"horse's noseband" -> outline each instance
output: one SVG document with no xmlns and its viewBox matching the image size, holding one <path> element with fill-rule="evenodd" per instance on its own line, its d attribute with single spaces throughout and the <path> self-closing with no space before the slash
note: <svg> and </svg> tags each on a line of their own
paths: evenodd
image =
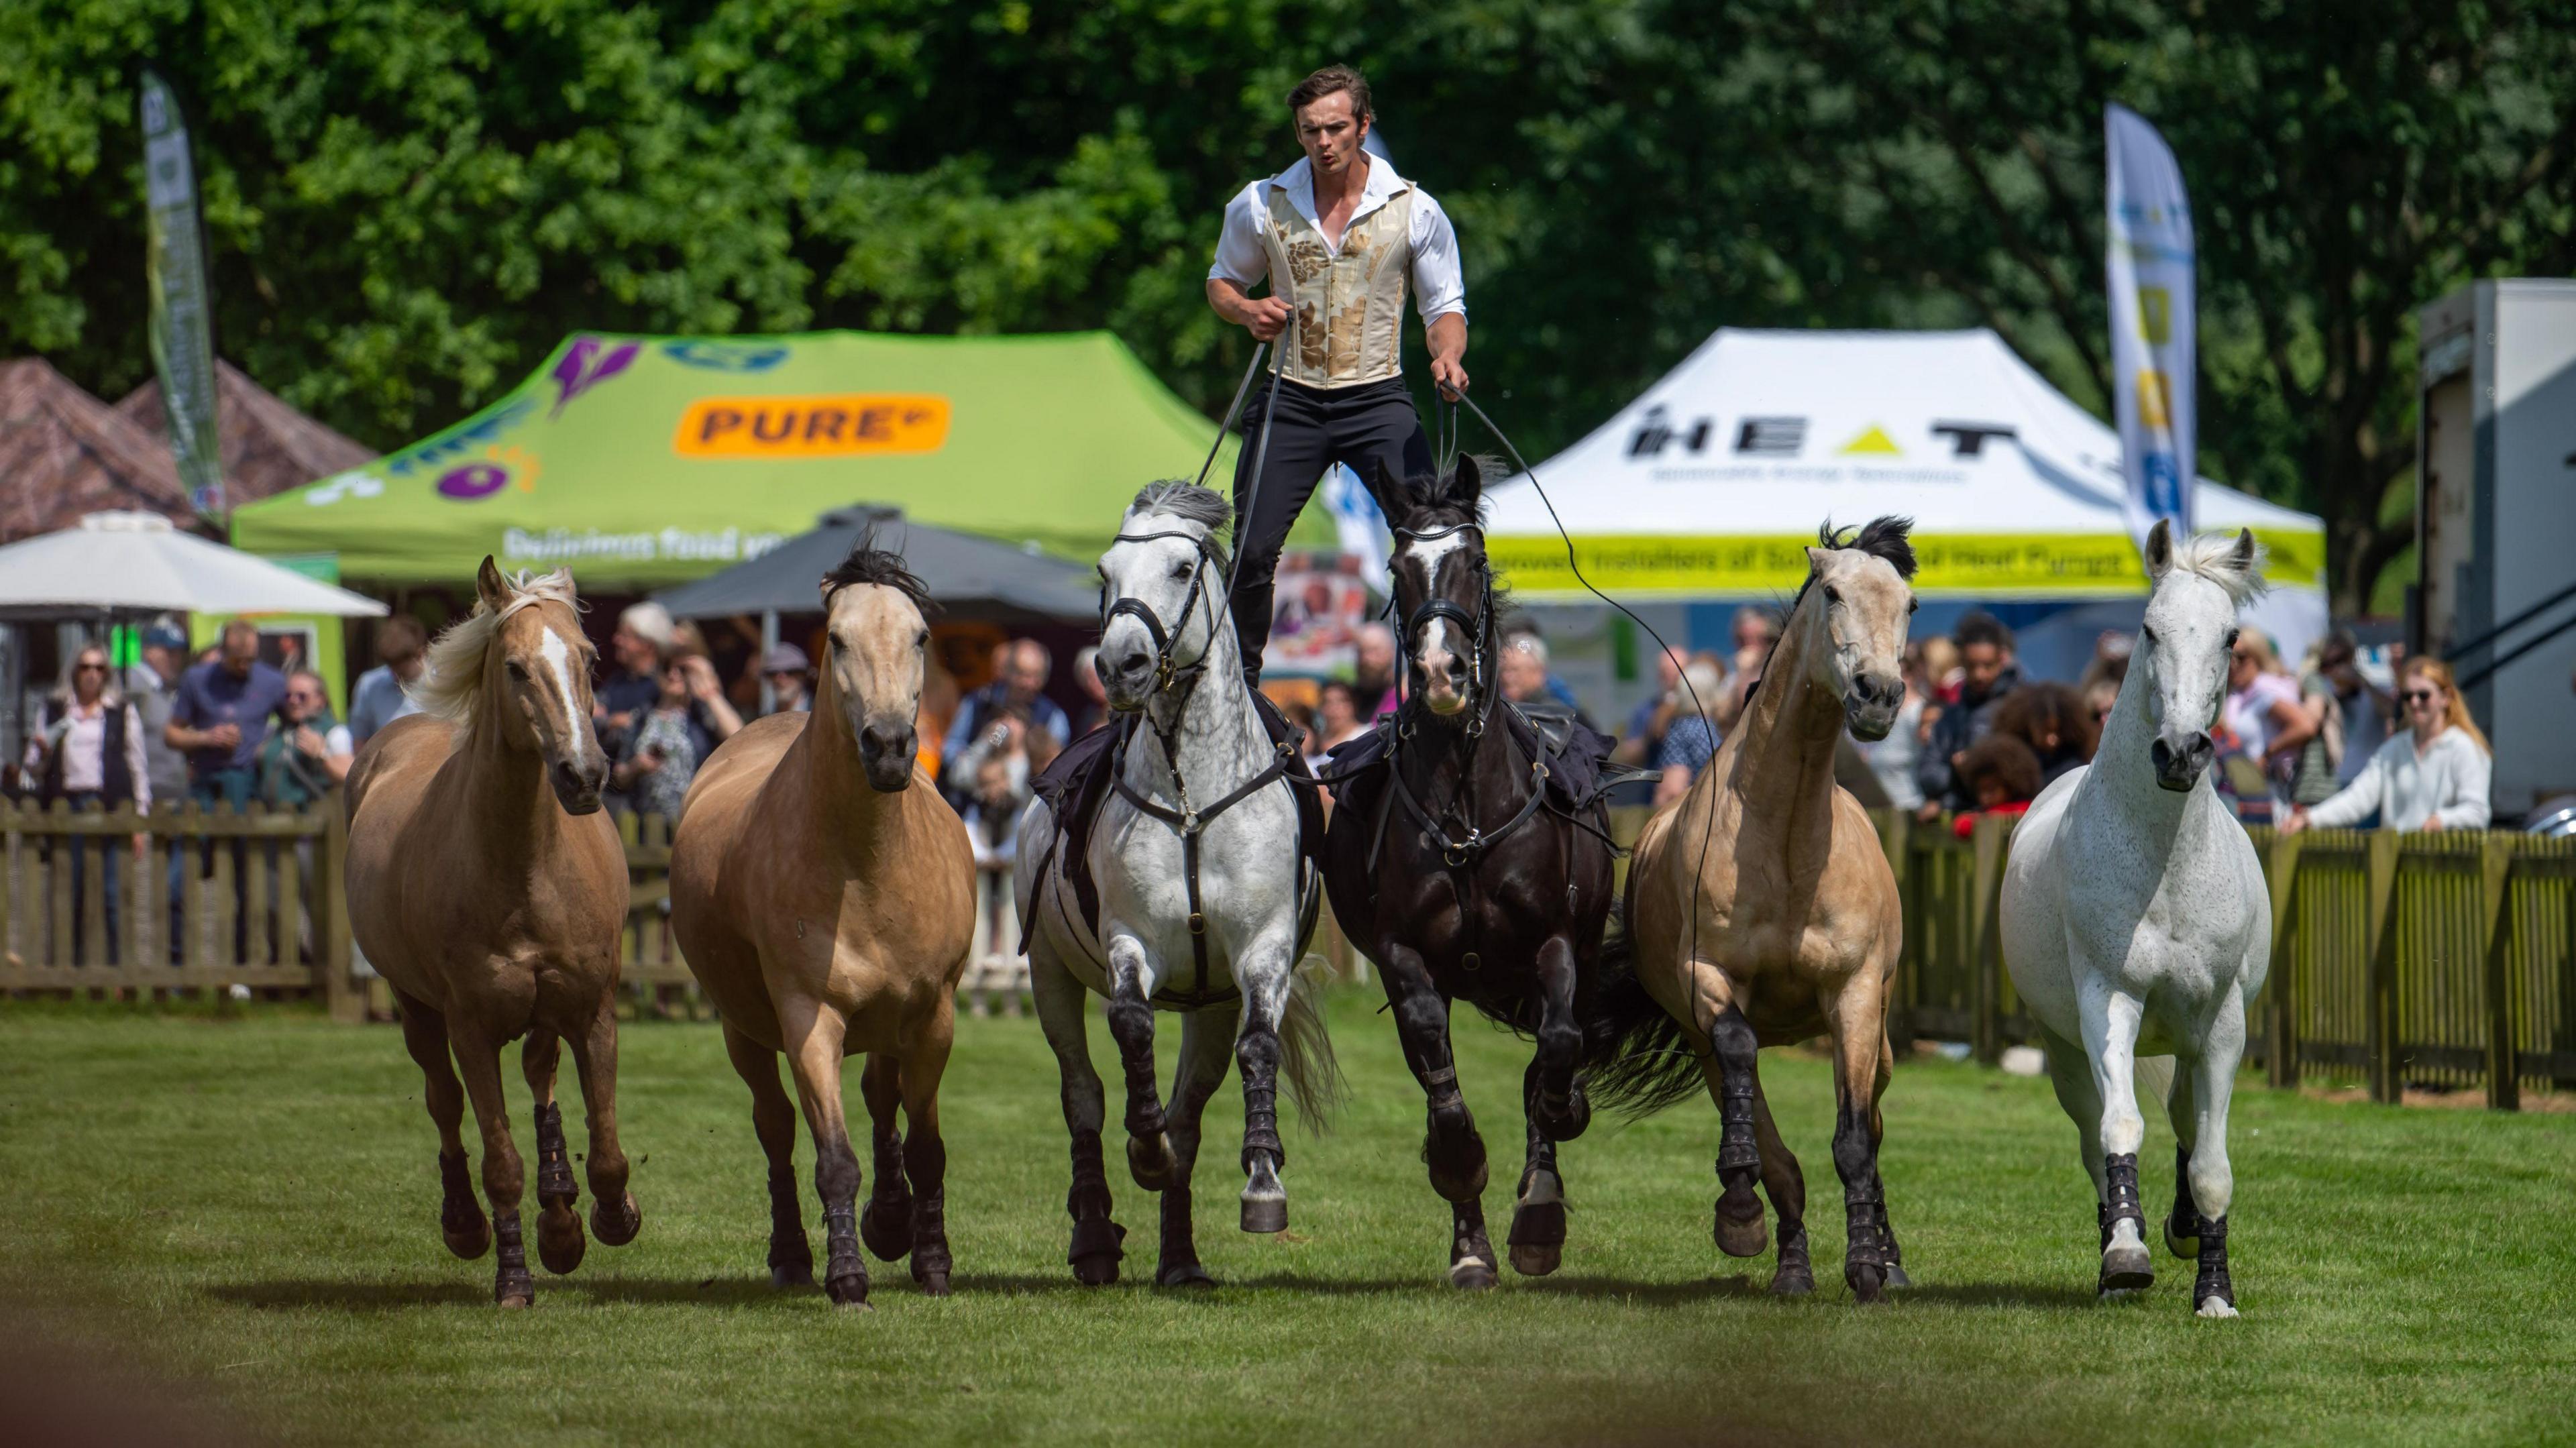
<svg viewBox="0 0 2576 1448">
<path fill-rule="evenodd" d="M 1204 666 L 1207 649 L 1203 647 L 1199 660 L 1179 665 L 1173 657 L 1177 639 L 1147 602 L 1129 594 L 1112 602 L 1103 614 L 1102 630 L 1119 616 L 1135 617 L 1147 631 L 1155 651 L 1156 693 L 1167 693 L 1182 679 L 1194 679 Z M 1189 611 L 1198 608 L 1205 599 L 1201 583 L 1204 569 L 1212 562 L 1222 574 L 1225 570 L 1225 558 L 1208 537 L 1175 529 L 1145 534 L 1116 534 L 1114 542 L 1142 542 L 1177 539 L 1192 544 L 1196 555 L 1187 584 L 1183 621 L 1185 627 Z M 1210 604 L 1211 648 L 1213 644 L 1213 630 L 1219 623 Z"/>
</svg>

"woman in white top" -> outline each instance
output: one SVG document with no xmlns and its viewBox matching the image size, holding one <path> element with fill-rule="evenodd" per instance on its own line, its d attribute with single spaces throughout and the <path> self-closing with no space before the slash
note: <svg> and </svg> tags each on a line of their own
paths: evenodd
<svg viewBox="0 0 2576 1448">
<path fill-rule="evenodd" d="M 2485 829 L 2490 821 L 2491 751 L 2460 695 L 2449 667 L 2436 659 L 2410 659 L 2401 672 L 2398 697 L 2409 728 L 2386 739 L 2351 785 L 2312 808 L 2294 810 L 2283 826 L 2285 833 L 2313 827 L 2350 827 L 2378 811 L 2384 828 L 2400 830 Z"/>
</svg>

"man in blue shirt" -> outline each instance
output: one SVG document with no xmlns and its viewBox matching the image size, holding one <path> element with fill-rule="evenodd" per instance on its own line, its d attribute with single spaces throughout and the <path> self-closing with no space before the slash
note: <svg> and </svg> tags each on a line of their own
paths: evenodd
<svg viewBox="0 0 2576 1448">
<path fill-rule="evenodd" d="M 985 753 L 1009 741 L 1012 732 L 1005 723 L 1006 716 L 1025 720 L 1029 727 L 1022 739 L 1030 776 L 1042 770 L 1071 738 L 1070 724 L 1062 709 L 1042 693 L 1051 672 L 1051 654 L 1034 639 L 1021 639 L 998 651 L 997 675 L 991 682 L 962 699 L 941 749 L 941 766 L 951 804 L 962 810 L 972 796 L 976 769 Z"/>
<path fill-rule="evenodd" d="M 188 754 L 190 796 L 204 806 L 227 800 L 237 810 L 246 808 L 255 793 L 257 756 L 273 718 L 281 718 L 289 682 L 281 672 L 258 659 L 259 635 L 255 624 L 237 618 L 224 626 L 218 659 L 192 667 L 181 676 L 165 736 L 169 745 Z"/>
<path fill-rule="evenodd" d="M 396 613 L 377 628 L 376 645 L 380 665 L 362 674 L 351 689 L 348 729 L 354 744 L 361 747 L 378 731 L 395 720 L 421 711 L 405 688 L 425 674 L 426 629 L 414 616 Z"/>
</svg>

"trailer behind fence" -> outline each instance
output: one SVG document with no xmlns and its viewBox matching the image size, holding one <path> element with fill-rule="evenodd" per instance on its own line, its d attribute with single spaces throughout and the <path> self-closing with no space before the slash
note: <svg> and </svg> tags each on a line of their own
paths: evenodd
<svg viewBox="0 0 2576 1448">
<path fill-rule="evenodd" d="M 2408 1085 L 2483 1089 L 2490 1104 L 2512 1110 L 2525 1089 L 2576 1089 L 2576 842 L 2498 833 L 2313 832 L 2286 838 L 2255 830 L 2276 914 L 2273 961 L 2248 1056 L 2279 1087 L 2322 1073 L 2363 1080 L 2374 1100 L 2395 1101 Z M 249 990 L 320 996 L 337 1019 L 364 1019 L 371 990 L 350 943 L 343 885 L 345 819 L 336 796 L 304 811 L 202 809 L 194 805 L 100 814 L 0 801 L 0 994 L 154 995 Z M 1961 1041 L 1983 1062 L 2035 1036 L 2002 966 L 1997 905 L 2012 821 L 1984 819 L 1962 840 L 1949 826 L 1881 811 L 1874 819 L 1902 889 L 1906 937 L 1890 1030 L 1901 1044 L 1919 1037 Z M 651 816 L 619 820 L 631 870 L 630 916 L 620 944 L 629 989 L 644 1002 L 695 989 L 668 928 L 669 821 Z M 1614 831 L 1632 840 L 1647 812 L 1614 811 Z M 1316 948 L 1347 954 L 1328 922 Z"/>
</svg>

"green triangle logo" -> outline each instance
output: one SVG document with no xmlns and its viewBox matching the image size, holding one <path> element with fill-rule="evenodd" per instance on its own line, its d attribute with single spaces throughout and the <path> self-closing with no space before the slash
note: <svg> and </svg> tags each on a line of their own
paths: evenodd
<svg viewBox="0 0 2576 1448">
<path fill-rule="evenodd" d="M 1870 454 L 1891 455 L 1902 455 L 1899 447 L 1878 425 L 1872 425 L 1839 450 L 1842 455 Z"/>
</svg>

